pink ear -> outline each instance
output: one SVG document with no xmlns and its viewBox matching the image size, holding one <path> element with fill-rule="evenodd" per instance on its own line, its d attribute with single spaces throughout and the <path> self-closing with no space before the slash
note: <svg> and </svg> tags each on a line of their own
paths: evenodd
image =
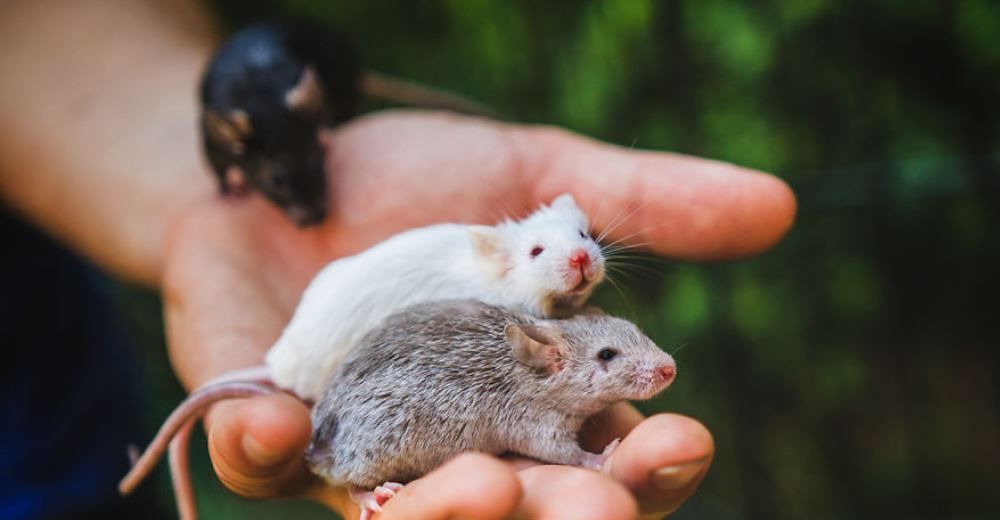
<svg viewBox="0 0 1000 520">
<path fill-rule="evenodd" d="M 481 257 L 487 258 L 492 257 L 500 252 L 500 239 L 499 234 L 495 228 L 489 226 L 475 225 L 468 228 L 470 237 L 475 253 Z"/>
<path fill-rule="evenodd" d="M 487 270 L 498 277 L 502 277 L 511 269 L 509 254 L 497 229 L 489 226 L 473 225 L 468 227 L 470 239 L 473 251 L 478 259 L 482 261 Z"/>
<path fill-rule="evenodd" d="M 523 363 L 539 371 L 543 371 L 551 375 L 561 371 L 564 366 L 566 345 L 560 334 L 554 329 L 545 326 L 521 324 L 508 324 L 504 331 L 507 342 L 511 347 L 516 358 Z"/>
<path fill-rule="evenodd" d="M 322 89 L 318 78 L 312 67 L 306 67 L 297 85 L 287 92 L 285 98 L 286 105 L 290 110 L 304 114 L 319 114 L 323 107 L 323 100 Z"/>
<path fill-rule="evenodd" d="M 245 195 L 249 189 L 248 183 L 245 175 L 242 169 L 234 165 L 230 165 L 225 171 L 224 182 L 225 188 L 225 192 L 238 196 Z"/>
</svg>

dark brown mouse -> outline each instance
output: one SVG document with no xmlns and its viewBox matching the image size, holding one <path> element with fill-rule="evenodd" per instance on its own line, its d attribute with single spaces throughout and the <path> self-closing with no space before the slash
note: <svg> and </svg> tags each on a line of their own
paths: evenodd
<svg viewBox="0 0 1000 520">
<path fill-rule="evenodd" d="M 203 75 L 200 86 L 201 115 L 200 126 L 204 152 L 217 178 L 223 194 L 240 195 L 256 190 L 279 207 L 300 226 L 318 224 L 326 215 L 327 185 L 324 169 L 325 150 L 319 134 L 322 128 L 335 126 L 354 116 L 362 94 L 429 108 L 439 108 L 480 115 L 492 115 L 491 111 L 475 103 L 447 93 L 362 70 L 357 50 L 346 38 L 326 27 L 303 20 L 287 20 L 253 25 L 238 32 L 218 49 Z"/>
</svg>

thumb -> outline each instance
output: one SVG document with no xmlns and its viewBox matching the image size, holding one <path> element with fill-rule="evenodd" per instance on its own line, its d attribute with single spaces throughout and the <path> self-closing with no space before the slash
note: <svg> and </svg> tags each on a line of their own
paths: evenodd
<svg viewBox="0 0 1000 520">
<path fill-rule="evenodd" d="M 304 464 L 303 454 L 311 437 L 311 425 L 308 407 L 293 397 L 283 394 L 273 395 L 220 403 L 213 407 L 206 419 L 210 457 L 217 476 L 228 489 L 246 498 L 266 498 L 300 493 L 313 479 Z"/>
</svg>

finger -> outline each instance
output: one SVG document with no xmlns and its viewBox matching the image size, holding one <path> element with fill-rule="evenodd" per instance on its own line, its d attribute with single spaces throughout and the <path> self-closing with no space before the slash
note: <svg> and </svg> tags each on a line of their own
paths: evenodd
<svg viewBox="0 0 1000 520">
<path fill-rule="evenodd" d="M 509 132 L 521 174 L 534 188 L 534 204 L 550 201 L 562 192 L 572 192 L 598 231 L 607 229 L 626 216 L 611 232 L 608 239 L 646 245 L 653 252 L 684 259 L 723 259 L 751 255 L 774 245 L 790 229 L 796 210 L 795 196 L 784 182 L 773 176 L 725 163 L 670 153 L 631 150 L 602 143 L 553 128 L 511 126 Z"/>
<path fill-rule="evenodd" d="M 210 454 L 216 474 L 225 486 L 237 494 L 251 498 L 262 498 L 293 494 L 302 489 L 311 478 L 304 464 L 303 454 L 311 435 L 309 411 L 301 402 L 285 394 L 266 396 L 221 403 L 214 407 L 206 419 Z"/>
<path fill-rule="evenodd" d="M 459 518 L 494 519 L 508 518 L 515 510 L 522 497 L 521 486 L 513 470 L 498 459 L 481 454 L 469 453 L 457 457 L 425 476 L 408 484 L 384 505 L 379 520 L 388 520 L 418 518 L 431 520 Z"/>
<path fill-rule="evenodd" d="M 622 485 L 606 475 L 593 471 L 574 467 L 547 465 L 542 465 L 525 469 L 518 472 L 524 491 L 523 499 L 514 518 L 523 519 L 544 519 L 569 518 L 582 520 L 593 519 L 635 519 L 638 513 L 636 501 Z"/>
<path fill-rule="evenodd" d="M 709 468 L 714 452 L 714 442 L 711 435 L 705 427 L 693 419 L 675 414 L 660 414 L 647 419 L 637 426 L 626 436 L 605 465 L 604 471 L 627 487 L 637 498 L 643 513 L 667 513 L 679 507 L 697 488 Z"/>
</svg>

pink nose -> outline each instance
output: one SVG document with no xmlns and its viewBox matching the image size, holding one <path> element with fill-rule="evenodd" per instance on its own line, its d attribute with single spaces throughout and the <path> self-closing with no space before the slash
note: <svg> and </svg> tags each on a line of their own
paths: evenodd
<svg viewBox="0 0 1000 520">
<path fill-rule="evenodd" d="M 571 267 L 578 268 L 585 267 L 589 266 L 590 262 L 590 257 L 586 250 L 580 249 L 575 251 L 570 255 L 569 259 L 569 263 Z"/>
<path fill-rule="evenodd" d="M 659 379 L 667 383 L 671 382 L 674 378 L 676 374 L 676 369 L 674 365 L 666 364 L 667 365 L 662 365 L 656 368 L 656 373 Z"/>
</svg>

